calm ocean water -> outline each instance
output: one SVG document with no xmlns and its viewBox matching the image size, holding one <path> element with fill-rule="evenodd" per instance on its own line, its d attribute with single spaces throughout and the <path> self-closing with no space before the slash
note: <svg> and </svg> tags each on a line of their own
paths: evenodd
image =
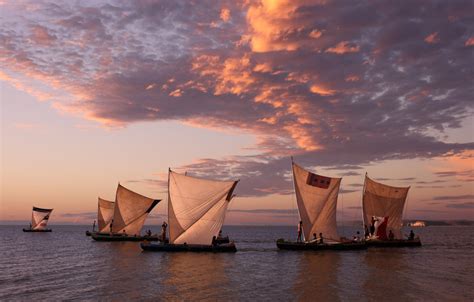
<svg viewBox="0 0 474 302">
<path fill-rule="evenodd" d="M 266 301 L 431 301 L 474 301 L 474 227 L 428 227 L 414 230 L 421 235 L 424 246 L 420 248 L 405 249 L 372 249 L 354 252 L 305 252 L 277 251 L 275 239 L 294 237 L 295 229 L 290 227 L 224 227 L 224 233 L 230 235 L 236 242 L 239 250 L 236 254 L 143 253 L 137 243 L 129 242 L 120 243 L 96 242 L 84 235 L 86 226 L 52 226 L 53 233 L 23 233 L 20 226 L 0 226 L 0 301 L 25 300 L 140 300 L 193 301 L 197 300 Z M 344 235 L 349 236 L 353 234 L 353 230 L 345 229 Z"/>
</svg>

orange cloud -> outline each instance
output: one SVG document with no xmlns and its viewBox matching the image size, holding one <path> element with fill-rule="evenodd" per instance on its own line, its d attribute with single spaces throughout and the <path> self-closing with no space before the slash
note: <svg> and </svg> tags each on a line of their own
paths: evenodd
<svg viewBox="0 0 474 302">
<path fill-rule="evenodd" d="M 314 30 L 310 32 L 309 36 L 314 39 L 317 39 L 321 37 L 322 36 L 322 32 L 316 29 L 314 29 Z"/>
<path fill-rule="evenodd" d="M 474 46 L 474 37 L 470 37 L 467 41 L 466 39 L 465 46 Z"/>
<path fill-rule="evenodd" d="M 350 45 L 353 44 L 348 41 L 342 41 L 335 46 L 327 49 L 325 52 L 340 54 L 351 53 L 359 52 L 360 48 L 358 45 Z"/>
<path fill-rule="evenodd" d="M 426 42 L 430 44 L 435 44 L 439 42 L 440 40 L 438 36 L 438 32 L 435 32 L 427 36 L 424 40 Z"/>
<path fill-rule="evenodd" d="M 221 20 L 225 21 L 223 22 L 227 22 L 229 21 L 231 16 L 230 15 L 230 10 L 226 8 L 225 8 L 221 10 L 220 16 Z"/>
<path fill-rule="evenodd" d="M 335 90 L 329 89 L 319 85 L 313 85 L 310 87 L 310 91 L 313 93 L 318 94 L 322 96 L 328 96 L 333 95 L 337 92 Z"/>
<path fill-rule="evenodd" d="M 351 76 L 347 76 L 345 79 L 346 82 L 355 82 L 360 80 L 360 78 L 358 76 L 354 75 L 349 75 Z"/>
</svg>

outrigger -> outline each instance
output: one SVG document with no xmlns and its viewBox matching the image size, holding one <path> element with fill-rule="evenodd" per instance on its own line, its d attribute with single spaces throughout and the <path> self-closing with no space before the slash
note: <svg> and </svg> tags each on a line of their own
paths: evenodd
<svg viewBox="0 0 474 302">
<path fill-rule="evenodd" d="M 52 232 L 52 230 L 51 229 L 47 229 L 47 225 L 50 215 L 53 210 L 54 209 L 47 209 L 35 207 L 33 205 L 32 217 L 32 221 L 29 228 L 23 228 L 23 232 Z"/>
<path fill-rule="evenodd" d="M 223 224 L 227 208 L 229 203 L 234 196 L 233 193 L 238 181 L 226 181 L 210 180 L 188 176 L 185 174 L 176 173 L 169 169 L 168 178 L 168 206 L 169 244 L 166 239 L 159 243 L 142 242 L 141 246 L 144 251 L 165 252 L 236 252 L 237 250 L 234 242 L 226 238 L 218 238 L 219 232 Z"/>
<path fill-rule="evenodd" d="M 294 186 L 299 214 L 301 219 L 299 227 L 299 235 L 297 241 L 287 241 L 283 239 L 278 239 L 276 244 L 279 249 L 286 250 L 309 250 L 313 251 L 328 250 L 340 251 L 349 250 L 362 250 L 367 248 L 365 241 L 361 240 L 353 241 L 341 238 L 337 233 L 336 215 L 337 201 L 340 185 L 342 178 L 333 178 L 320 175 L 308 171 L 294 163 L 292 158 L 292 167 Z M 303 234 L 306 241 L 302 238 Z"/>
</svg>

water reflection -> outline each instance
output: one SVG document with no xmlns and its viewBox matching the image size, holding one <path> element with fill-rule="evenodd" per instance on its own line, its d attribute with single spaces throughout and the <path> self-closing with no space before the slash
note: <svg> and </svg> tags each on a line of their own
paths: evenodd
<svg viewBox="0 0 474 302">
<path fill-rule="evenodd" d="M 395 297 L 401 301 L 411 299 L 415 297 L 418 289 L 416 283 L 411 281 L 412 276 L 406 273 L 410 270 L 410 258 L 405 249 L 369 249 L 363 258 L 364 264 L 367 268 L 367 275 L 363 287 L 365 295 L 370 299 L 390 299 L 390 297 Z"/>
<path fill-rule="evenodd" d="M 225 270 L 226 263 L 229 259 L 228 255 L 207 253 L 200 254 L 192 253 L 171 253 L 164 255 L 163 260 L 168 263 L 163 267 L 166 273 L 166 277 L 163 281 L 162 287 L 164 291 L 162 294 L 163 300 L 176 299 L 178 296 L 180 300 L 191 301 L 204 299 L 211 300 L 220 300 L 227 296 L 230 287 L 229 280 Z"/>
<path fill-rule="evenodd" d="M 337 271 L 340 264 L 340 255 L 336 252 L 327 251 L 325 252 L 305 252 L 300 254 L 300 260 L 298 264 L 299 268 L 299 272 L 295 281 L 293 289 L 296 298 L 301 301 L 314 301 L 318 300 L 325 301 L 339 301 L 340 299 L 338 295 L 338 282 Z"/>
</svg>

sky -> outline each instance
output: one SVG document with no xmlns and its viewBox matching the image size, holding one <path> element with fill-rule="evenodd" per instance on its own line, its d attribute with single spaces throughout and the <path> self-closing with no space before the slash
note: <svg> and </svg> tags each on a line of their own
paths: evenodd
<svg viewBox="0 0 474 302">
<path fill-rule="evenodd" d="M 168 168 L 195 176 L 216 179 L 240 179 L 226 218 L 226 224 L 296 224 L 297 216 L 291 173 L 291 159 L 315 173 L 343 178 L 338 203 L 338 220 L 360 220 L 364 175 L 393 186 L 410 186 L 405 219 L 474 219 L 474 2 L 468 1 L 177 1 L 0 1 L 1 169 L 0 222 L 28 222 L 32 205 L 54 208 L 51 223 L 89 223 L 96 218 L 97 196 L 113 201 L 118 183 L 147 196 L 163 200 L 151 214 L 150 223 L 159 223 L 165 218 Z"/>
</svg>

